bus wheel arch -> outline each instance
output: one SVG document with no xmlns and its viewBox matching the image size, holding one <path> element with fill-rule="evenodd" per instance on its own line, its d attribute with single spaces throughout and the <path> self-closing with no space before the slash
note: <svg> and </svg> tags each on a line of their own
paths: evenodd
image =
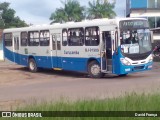
<svg viewBox="0 0 160 120">
<path fill-rule="evenodd" d="M 88 60 L 87 68 L 88 74 L 89 74 L 91 78 L 99 78 L 103 77 L 103 75 L 105 74 L 101 73 L 101 69 L 100 64 L 96 59 L 92 59 Z"/>
<path fill-rule="evenodd" d="M 38 69 L 36 61 L 34 57 L 33 56 L 29 56 L 28 59 L 28 67 L 30 71 L 35 73 L 36 71 L 37 73 Z"/>
</svg>

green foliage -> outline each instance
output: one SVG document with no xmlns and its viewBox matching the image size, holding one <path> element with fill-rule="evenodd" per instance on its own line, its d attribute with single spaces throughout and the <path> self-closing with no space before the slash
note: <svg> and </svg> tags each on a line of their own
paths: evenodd
<svg viewBox="0 0 160 120">
<path fill-rule="evenodd" d="M 68 0 L 65 2 L 61 1 L 64 7 L 58 8 L 57 8 L 55 12 L 51 14 L 50 20 L 52 20 L 51 24 L 57 22 L 64 23 L 62 22 L 75 21 L 80 21 L 86 18 L 88 19 L 105 18 L 112 18 L 116 16 L 116 14 L 113 10 L 115 6 L 115 2 L 110 3 L 108 0 L 93 0 L 91 3 L 90 1 L 88 2 L 89 6 L 89 8 L 84 7 L 80 6 L 80 3 L 76 0 Z"/>
<path fill-rule="evenodd" d="M 4 22 L 1 18 L 0 20 L 0 29 L 3 29 L 4 27 Z"/>
<path fill-rule="evenodd" d="M 0 18 L 0 27 L 2 28 L 6 27 L 4 28 L 17 27 L 23 27 L 28 25 L 24 22 L 26 21 L 22 21 L 18 16 L 15 16 L 15 12 L 16 13 L 14 9 L 12 9 L 9 7 L 10 3 L 6 2 L 2 2 L 4 3 L 0 3 L 0 11 L 2 11 L 2 14 L 0 16 L 3 18 Z"/>
<path fill-rule="evenodd" d="M 55 12 L 51 14 L 50 20 L 53 20 L 52 23 L 57 22 L 61 22 L 59 23 L 70 21 L 82 21 L 80 20 L 84 19 L 84 13 L 83 13 L 85 8 L 79 5 L 81 4 L 76 0 L 68 0 L 65 2 L 61 1 L 61 3 L 62 3 L 64 7 L 62 8 L 57 8 Z"/>
<path fill-rule="evenodd" d="M 22 110 L 31 111 L 160 111 L 160 106 L 158 106 L 160 103 L 160 93 L 148 94 L 143 94 L 139 95 L 135 93 L 131 93 L 133 94 L 126 95 L 121 97 L 109 99 L 99 100 L 95 99 L 91 100 L 81 100 L 73 102 L 66 100 L 63 97 L 62 101 L 58 102 L 51 102 L 49 103 L 44 101 L 40 104 L 35 101 L 32 104 L 28 105 L 24 108 L 19 108 L 18 111 L 24 111 Z"/>
<path fill-rule="evenodd" d="M 111 3 L 107 0 L 93 0 L 91 3 L 89 0 L 88 16 L 86 17 L 90 19 L 103 18 L 112 18 L 116 16 L 116 14 L 113 10 L 115 6 L 115 2 Z"/>
<path fill-rule="evenodd" d="M 124 96 L 117 98 L 108 99 L 100 100 L 84 100 L 74 101 L 76 102 L 66 101 L 63 97 L 63 100 L 58 102 L 51 102 L 49 103 L 44 101 L 40 104 L 35 101 L 33 101 L 33 103 L 29 105 L 26 105 L 26 107 L 17 109 L 17 111 L 61 111 L 160 111 L 160 105 L 159 107 L 160 101 L 160 93 L 149 94 L 145 94 L 137 95 L 136 93 L 132 93 L 132 94 Z M 42 118 L 41 120 L 48 120 L 52 119 L 57 120 L 155 120 L 158 118 L 148 117 L 124 117 L 58 117 L 54 118 Z M 10 120 L 39 120 L 41 119 L 39 118 L 14 118 Z"/>
</svg>

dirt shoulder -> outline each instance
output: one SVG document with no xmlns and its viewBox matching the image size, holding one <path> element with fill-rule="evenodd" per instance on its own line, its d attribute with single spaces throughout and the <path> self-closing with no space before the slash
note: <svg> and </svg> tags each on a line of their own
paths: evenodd
<svg viewBox="0 0 160 120">
<path fill-rule="evenodd" d="M 39 101 L 48 100 L 48 101 L 53 100 L 58 100 L 62 98 L 71 100 L 84 99 L 100 99 L 117 97 L 129 93 L 133 92 L 140 93 L 151 93 L 159 91 L 160 85 L 160 63 L 154 63 L 153 70 L 137 73 L 131 74 L 125 77 L 121 77 L 106 75 L 105 78 L 99 79 L 91 79 L 85 74 L 66 71 L 43 70 L 38 73 L 30 73 L 27 68 L 7 62 L 0 62 L 0 110 L 13 110 L 16 106 L 23 105 L 27 103 L 35 100 Z"/>
</svg>

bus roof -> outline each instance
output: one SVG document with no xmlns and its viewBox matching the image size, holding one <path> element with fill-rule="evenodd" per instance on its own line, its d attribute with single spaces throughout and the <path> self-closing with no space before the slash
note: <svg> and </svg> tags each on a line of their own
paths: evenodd
<svg viewBox="0 0 160 120">
<path fill-rule="evenodd" d="M 28 31 L 42 30 L 55 29 L 71 28 L 83 27 L 96 26 L 102 26 L 106 25 L 110 26 L 113 25 L 117 26 L 119 22 L 119 21 L 126 20 L 135 20 L 133 19 L 138 20 L 136 19 L 147 20 L 144 18 L 119 18 L 113 19 L 103 18 L 101 19 L 85 20 L 81 22 L 71 22 L 61 23 L 63 24 L 59 23 L 55 23 L 51 25 L 40 25 L 27 27 L 15 28 L 4 29 L 3 33 L 15 32 Z"/>
</svg>

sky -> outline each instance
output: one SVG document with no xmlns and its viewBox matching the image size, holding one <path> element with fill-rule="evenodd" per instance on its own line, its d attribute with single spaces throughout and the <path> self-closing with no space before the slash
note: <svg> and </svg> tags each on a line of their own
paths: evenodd
<svg viewBox="0 0 160 120">
<path fill-rule="evenodd" d="M 49 20 L 50 15 L 54 12 L 56 8 L 63 7 L 61 0 L 5 0 L 1 0 L 1 4 L 3 2 L 9 2 L 10 4 L 10 8 L 14 9 L 16 12 L 16 16 L 18 16 L 28 24 L 40 25 L 41 24 L 48 24 L 52 21 Z M 116 0 L 116 2 L 115 11 L 118 17 L 124 17 L 125 7 L 125 1 L 127 0 Z M 87 6 L 89 0 L 78 0 L 82 6 Z M 63 1 L 65 0 L 62 0 Z"/>
</svg>

